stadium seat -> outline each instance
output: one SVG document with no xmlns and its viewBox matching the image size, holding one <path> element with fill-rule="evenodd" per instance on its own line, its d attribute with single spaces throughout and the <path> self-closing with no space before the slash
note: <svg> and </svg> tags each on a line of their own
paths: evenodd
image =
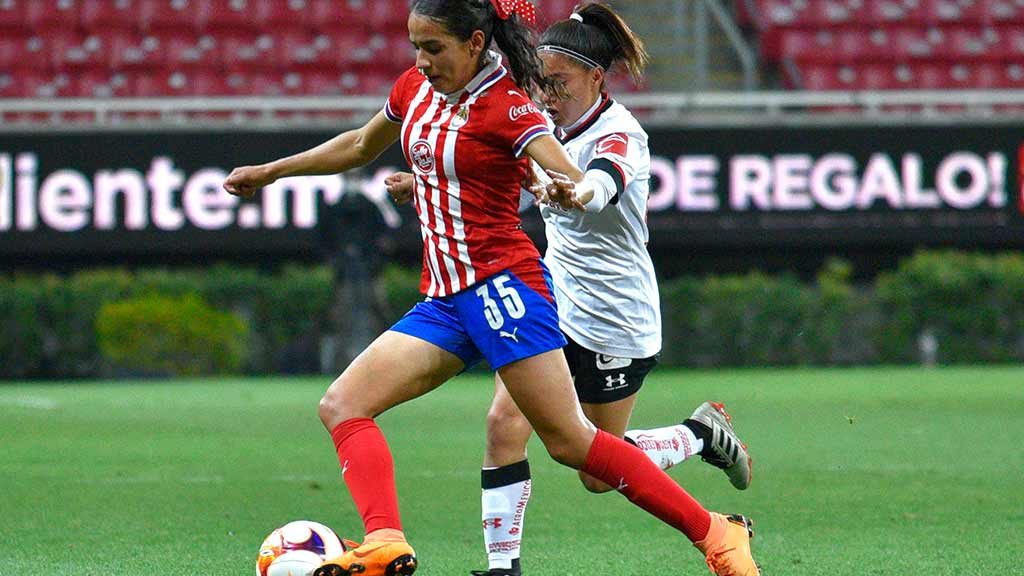
<svg viewBox="0 0 1024 576">
<path fill-rule="evenodd" d="M 43 30 L 56 29 L 69 30 L 77 28 L 80 22 L 81 6 L 80 0 L 32 0 L 26 3 L 26 23 L 34 30 Z"/>
<path fill-rule="evenodd" d="M 302 6 L 306 8 L 297 10 L 304 13 L 303 22 L 308 26 L 324 33 L 339 32 L 344 29 L 352 29 L 346 25 L 356 22 L 360 17 L 361 6 L 347 0 L 290 0 L 288 4 L 288 9 L 293 11 Z M 286 9 L 279 6 L 274 12 L 280 13 Z M 383 0 L 376 0 L 380 3 L 389 4 Z"/>
<path fill-rule="evenodd" d="M 0 71 L 5 71 L 11 69 L 22 61 L 26 53 L 27 49 L 26 45 L 33 36 L 28 32 L 20 29 L 16 29 L 8 31 L 3 31 L 4 39 L 0 44 Z"/>
<path fill-rule="evenodd" d="M 27 5 L 33 0 L 0 0 L 0 31 L 11 29 L 19 29 L 27 33 L 26 29 L 28 16 Z"/>
<path fill-rule="evenodd" d="M 281 26 L 293 26 L 297 24 L 309 25 L 310 13 L 312 9 L 310 0 L 267 0 L 264 8 L 260 15 L 262 19 L 261 26 L 271 29 L 275 29 Z M 318 28 L 314 24 L 311 28 Z"/>
<path fill-rule="evenodd" d="M 162 63 L 170 69 L 176 69 L 182 67 L 199 66 L 208 62 L 208 53 L 215 48 L 213 38 L 200 36 L 194 32 L 182 31 L 163 31 L 153 35 L 159 46 L 153 57 L 159 58 Z"/>
<path fill-rule="evenodd" d="M 52 76 L 36 68 L 23 68 L 17 67 L 0 71 L 0 96 L 14 98 L 31 98 L 54 95 L 48 86 L 52 80 Z"/>
<path fill-rule="evenodd" d="M 140 0 L 139 11 L 139 25 L 144 30 L 158 29 L 187 30 L 199 30 L 204 26 L 208 15 L 206 11 L 210 7 L 206 2 L 199 0 Z"/>
<path fill-rule="evenodd" d="M 537 13 L 538 23 L 542 30 L 551 24 L 565 19 L 569 17 L 573 9 L 578 2 L 574 0 L 546 0 L 538 5 Z"/>
<path fill-rule="evenodd" d="M 272 5 L 284 3 L 279 0 L 204 0 L 208 4 L 201 9 L 206 15 L 206 19 L 201 23 L 206 27 L 213 29 L 236 30 L 264 30 L 272 10 Z"/>
<path fill-rule="evenodd" d="M 88 98 L 95 97 L 99 98 L 118 97 L 132 96 L 132 88 L 128 80 L 128 75 L 121 73 L 112 73 L 106 70 L 88 70 L 75 75 L 73 88 L 75 96 Z"/>
<path fill-rule="evenodd" d="M 87 30 L 100 32 L 111 27 L 125 29 L 138 27 L 139 21 L 139 12 L 140 2 L 136 0 L 82 0 L 80 25 Z"/>
<path fill-rule="evenodd" d="M 130 89 L 133 94 L 138 97 L 227 95 L 230 91 L 226 79 L 220 70 L 211 68 L 198 68 L 193 70 L 183 71 L 164 70 L 157 72 L 140 72 L 132 76 Z"/>
<path fill-rule="evenodd" d="M 235 31 L 233 32 L 222 32 L 217 37 L 216 59 L 225 66 L 235 69 L 245 69 L 254 65 L 262 58 L 263 54 L 259 44 L 261 35 L 252 31 Z"/>
<path fill-rule="evenodd" d="M 81 48 L 84 38 L 81 34 L 74 30 L 53 29 L 44 32 L 36 37 L 42 41 L 43 50 L 47 57 L 51 66 L 58 68 L 75 59 L 77 51 Z"/>
</svg>

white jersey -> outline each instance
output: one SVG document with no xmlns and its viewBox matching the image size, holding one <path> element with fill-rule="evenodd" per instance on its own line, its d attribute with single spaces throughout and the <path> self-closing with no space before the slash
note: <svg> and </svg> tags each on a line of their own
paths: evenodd
<svg viewBox="0 0 1024 576">
<path fill-rule="evenodd" d="M 646 358 L 659 353 L 662 343 L 659 293 L 654 268 L 646 246 L 649 237 L 646 220 L 650 173 L 650 157 L 647 134 L 627 109 L 605 95 L 574 125 L 559 135 L 559 139 L 576 165 L 583 171 L 601 170 L 609 174 L 616 185 L 617 195 L 599 212 L 566 211 L 557 207 L 541 206 L 548 244 L 545 261 L 552 274 L 562 330 L 582 346 L 600 354 L 630 358 Z"/>
</svg>

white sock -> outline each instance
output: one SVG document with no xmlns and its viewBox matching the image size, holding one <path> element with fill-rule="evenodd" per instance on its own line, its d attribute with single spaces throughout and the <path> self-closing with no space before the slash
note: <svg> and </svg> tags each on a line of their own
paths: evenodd
<svg viewBox="0 0 1024 576">
<path fill-rule="evenodd" d="M 639 448 L 656 464 L 662 469 L 666 470 L 701 452 L 704 446 L 703 440 L 696 437 L 689 427 L 682 424 L 647 430 L 630 430 L 625 433 L 625 437 Z"/>
<path fill-rule="evenodd" d="M 524 523 L 525 511 L 531 492 L 531 483 L 528 461 L 524 460 L 518 463 L 496 468 L 484 468 L 481 473 L 482 489 L 482 516 L 485 547 L 488 557 L 489 569 L 512 569 L 514 560 L 518 564 Z"/>
</svg>

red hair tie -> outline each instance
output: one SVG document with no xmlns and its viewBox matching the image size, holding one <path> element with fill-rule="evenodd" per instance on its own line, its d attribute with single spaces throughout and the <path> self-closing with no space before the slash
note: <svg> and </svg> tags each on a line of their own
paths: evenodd
<svg viewBox="0 0 1024 576">
<path fill-rule="evenodd" d="M 529 24 L 536 25 L 536 11 L 535 6 L 525 0 L 490 0 L 492 5 L 495 7 L 498 17 L 503 20 L 506 20 L 513 15 L 516 15 Z"/>
</svg>

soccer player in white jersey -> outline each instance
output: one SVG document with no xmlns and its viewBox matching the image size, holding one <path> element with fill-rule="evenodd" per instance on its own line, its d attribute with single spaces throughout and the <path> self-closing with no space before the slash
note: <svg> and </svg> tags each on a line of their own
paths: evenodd
<svg viewBox="0 0 1024 576">
<path fill-rule="evenodd" d="M 647 247 L 646 209 L 650 162 L 646 133 L 628 110 L 613 101 L 605 91 L 604 77 L 613 66 L 621 63 L 639 82 L 647 57 L 642 42 L 614 11 L 599 3 L 580 6 L 568 19 L 552 25 L 543 35 L 538 50 L 545 76 L 564 88 L 561 97 L 550 91 L 543 100 L 557 137 L 579 169 L 599 184 L 583 198 L 585 211 L 561 208 L 556 202 L 541 204 L 548 242 L 545 260 L 552 274 L 561 330 L 569 341 L 564 350 L 584 412 L 598 428 L 632 442 L 664 470 L 696 455 L 724 470 L 735 487 L 745 490 L 751 479 L 750 457 L 730 426 L 730 418 L 720 403 L 705 402 L 683 423 L 647 430 L 626 430 L 639 389 L 661 350 L 661 325 L 657 284 Z M 533 430 L 498 377 L 495 397 L 488 416 L 487 448 L 482 476 L 482 515 L 489 570 L 471 572 L 475 576 L 519 576 L 525 510 L 532 490 L 525 446 Z M 389 177 L 390 190 L 397 201 L 407 200 L 411 192 L 411 174 Z M 607 492 L 614 488 L 581 471 L 580 479 L 590 492 Z"/>
<path fill-rule="evenodd" d="M 397 140 L 415 176 L 415 203 L 424 243 L 422 290 L 427 297 L 359 355 L 328 388 L 319 405 L 319 417 L 332 438 L 344 480 L 364 525 L 365 539 L 338 557 L 326 559 L 313 576 L 410 576 L 419 563 L 402 529 L 390 447 L 374 418 L 393 407 L 427 393 L 483 358 L 490 362 L 554 459 L 613 485 L 630 501 L 681 532 L 700 549 L 709 565 L 720 575 L 758 574 L 749 550 L 747 527 L 707 510 L 636 447 L 596 427 L 584 417 L 573 389 L 547 270 L 518 222 L 519 186 L 534 160 L 547 170 L 567 173 L 573 187 L 561 184 L 557 195 L 565 207 L 581 207 L 602 185 L 577 168 L 549 130 L 545 118 L 527 96 L 528 91 L 550 87 L 525 24 L 534 21 L 534 8 L 525 0 L 414 0 L 408 20 L 409 39 L 416 53 L 415 64 L 398 78 L 383 110 L 362 127 L 344 133 L 312 149 L 262 165 L 235 168 L 223 184 L 228 193 L 249 196 L 282 176 L 336 173 L 367 164 Z M 511 70 L 502 66 L 502 57 L 490 49 L 493 41 L 506 54 Z"/>
</svg>

